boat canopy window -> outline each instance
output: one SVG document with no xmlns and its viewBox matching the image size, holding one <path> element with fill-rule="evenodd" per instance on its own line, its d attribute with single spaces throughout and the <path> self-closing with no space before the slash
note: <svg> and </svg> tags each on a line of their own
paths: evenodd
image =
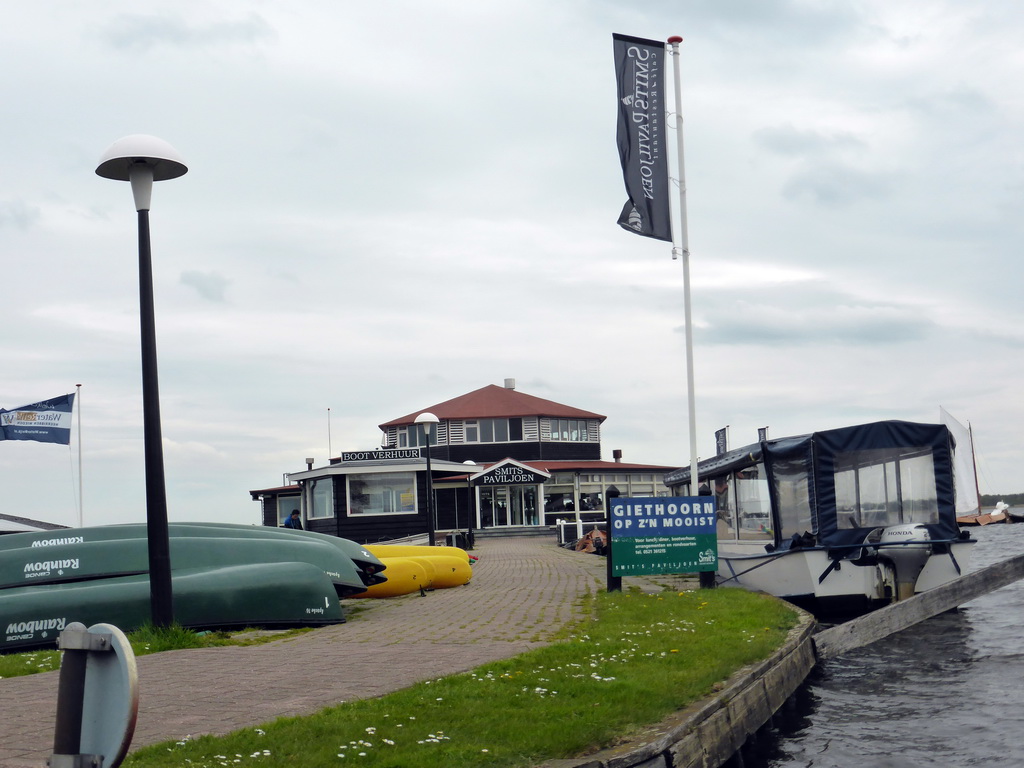
<svg viewBox="0 0 1024 768">
<path fill-rule="evenodd" d="M 905 449 L 895 448 L 845 452 L 836 455 L 835 490 L 838 528 L 843 529 L 884 527 L 912 523 L 934 524 L 938 522 L 938 502 L 936 490 L 934 459 L 930 447 L 914 447 Z"/>
<path fill-rule="evenodd" d="M 773 526 L 770 519 L 770 503 L 767 479 L 763 464 L 759 463 L 755 467 L 735 472 L 735 491 L 737 510 L 739 539 L 760 539 L 771 540 L 774 535 Z"/>
<path fill-rule="evenodd" d="M 718 519 L 717 534 L 720 539 L 773 541 L 774 537 L 773 528 L 770 518 L 770 504 L 767 481 L 763 464 L 759 463 L 731 473 L 717 476 L 710 480 L 716 500 L 716 507 Z"/>
<path fill-rule="evenodd" d="M 811 506 L 811 475 L 805 462 L 796 457 L 775 461 L 772 466 L 773 483 L 771 488 L 776 500 L 779 534 L 780 540 L 786 540 L 795 535 L 801 535 L 806 532 L 815 533 L 816 529 Z"/>
</svg>

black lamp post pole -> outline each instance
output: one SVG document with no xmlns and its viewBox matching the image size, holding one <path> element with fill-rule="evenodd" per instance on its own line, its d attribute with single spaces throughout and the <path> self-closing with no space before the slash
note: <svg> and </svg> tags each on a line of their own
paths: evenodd
<svg viewBox="0 0 1024 768">
<path fill-rule="evenodd" d="M 141 348 L 143 392 L 144 448 L 147 509 L 147 524 L 152 624 L 157 627 L 167 627 L 173 623 L 172 593 L 166 496 L 158 379 L 151 249 L 148 210 L 138 210 Z"/>
<path fill-rule="evenodd" d="M 431 438 L 431 430 L 429 426 L 426 429 L 426 477 L 427 499 L 428 531 L 428 546 L 435 546 L 435 529 L 434 506 L 430 448 Z"/>
<path fill-rule="evenodd" d="M 147 530 L 151 608 L 151 620 L 155 627 L 167 627 L 173 623 L 171 568 L 159 397 L 149 218 L 153 182 L 177 178 L 187 173 L 187 167 L 175 149 L 157 137 L 141 134 L 132 134 L 116 141 L 104 152 L 96 169 L 97 176 L 113 180 L 130 182 L 138 220 L 140 311 Z"/>
</svg>

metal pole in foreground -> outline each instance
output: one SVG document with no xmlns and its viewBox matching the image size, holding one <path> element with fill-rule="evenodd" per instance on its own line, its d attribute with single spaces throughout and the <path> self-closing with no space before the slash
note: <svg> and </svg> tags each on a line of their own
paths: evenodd
<svg viewBox="0 0 1024 768">
<path fill-rule="evenodd" d="M 47 761 L 49 768 L 115 768 L 121 764 L 131 743 L 137 721 L 139 697 L 137 667 L 131 645 L 121 630 L 110 624 L 97 624 L 87 629 L 84 624 L 72 622 L 65 627 L 57 640 L 63 656 L 61 664 L 54 735 L 54 752 Z"/>
<path fill-rule="evenodd" d="M 699 587 L 703 589 L 712 589 L 716 587 L 716 571 L 701 571 L 698 573 Z M 700 495 L 705 495 L 708 497 L 713 497 L 713 491 L 709 488 L 705 494 L 697 494 Z"/>
<path fill-rule="evenodd" d="M 696 431 L 696 417 L 694 381 L 693 343 L 688 232 L 684 154 L 683 120 L 681 108 L 681 89 L 679 44 L 683 40 L 678 35 L 668 38 L 673 58 L 677 149 L 679 192 L 679 217 L 678 221 L 679 243 L 684 275 L 685 336 L 688 400 L 691 495 L 695 495 L 698 487 L 698 461 Z"/>
<path fill-rule="evenodd" d="M 78 407 L 78 468 L 79 512 L 78 516 L 79 528 L 84 527 L 84 512 L 83 489 L 82 464 L 82 415 L 81 392 L 82 384 L 76 384 L 77 395 L 76 400 Z"/>
<path fill-rule="evenodd" d="M 608 526 L 606 546 L 606 588 L 608 592 L 618 591 L 622 592 L 622 577 L 614 574 L 613 543 L 613 525 L 611 507 L 608 503 Z"/>
<path fill-rule="evenodd" d="M 83 704 L 85 688 L 88 650 L 72 648 L 63 650 L 59 674 L 53 750 L 55 755 L 79 755 L 81 747 L 81 736 L 83 717 Z M 69 628 L 85 630 L 84 624 L 71 624 Z"/>
<path fill-rule="evenodd" d="M 138 210 L 139 251 L 140 315 L 143 394 L 144 452 L 147 507 L 147 532 L 150 576 L 151 620 L 155 627 L 167 627 L 173 623 L 172 593 L 165 479 L 159 394 L 149 221 L 149 210 Z"/>
</svg>

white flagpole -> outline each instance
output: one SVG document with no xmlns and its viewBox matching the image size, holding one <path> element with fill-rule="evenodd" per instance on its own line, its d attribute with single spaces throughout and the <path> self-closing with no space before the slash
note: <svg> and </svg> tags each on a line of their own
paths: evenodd
<svg viewBox="0 0 1024 768">
<path fill-rule="evenodd" d="M 79 483 L 79 528 L 83 527 L 84 512 L 83 489 L 82 464 L 82 425 L 81 402 L 81 384 L 76 384 L 77 393 L 76 400 L 78 407 L 78 461 Z"/>
<path fill-rule="evenodd" d="M 690 487 L 690 495 L 698 495 L 698 466 L 694 380 L 693 344 L 690 278 L 686 195 L 683 124 L 681 92 L 679 44 L 684 40 L 678 36 L 673 36 L 667 40 L 673 60 L 679 196 L 679 215 L 674 234 L 678 237 L 678 246 L 673 243 L 673 259 L 681 252 L 684 277 L 685 332 L 687 378 L 691 482 Z"/>
</svg>

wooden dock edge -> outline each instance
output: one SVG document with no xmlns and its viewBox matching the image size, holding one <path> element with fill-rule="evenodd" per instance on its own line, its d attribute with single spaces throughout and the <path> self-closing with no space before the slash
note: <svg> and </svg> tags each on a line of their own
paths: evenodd
<svg viewBox="0 0 1024 768">
<path fill-rule="evenodd" d="M 866 645 L 1002 587 L 1024 578 L 1024 555 L 1018 555 L 961 577 L 947 584 L 892 604 L 873 612 L 818 633 L 813 639 L 819 659 L 824 660 Z"/>
<path fill-rule="evenodd" d="M 796 609 L 800 615 L 799 623 L 790 632 L 782 646 L 766 659 L 737 671 L 712 698 L 700 701 L 676 713 L 629 742 L 582 758 L 549 760 L 537 768 L 720 768 L 777 712 L 805 679 L 816 663 L 812 637 L 816 624 L 811 614 Z"/>
</svg>

